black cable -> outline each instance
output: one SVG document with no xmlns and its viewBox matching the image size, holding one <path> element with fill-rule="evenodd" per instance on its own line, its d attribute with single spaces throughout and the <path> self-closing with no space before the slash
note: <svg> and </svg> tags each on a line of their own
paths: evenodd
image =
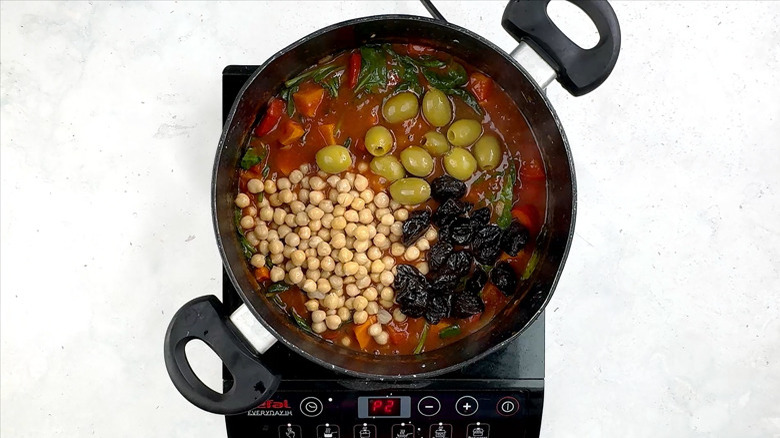
<svg viewBox="0 0 780 438">
<path fill-rule="evenodd" d="M 431 0 L 420 0 L 421 2 L 428 11 L 433 17 L 434 18 L 444 22 L 448 22 L 447 21 L 444 17 L 436 8 L 433 4 Z"/>
</svg>

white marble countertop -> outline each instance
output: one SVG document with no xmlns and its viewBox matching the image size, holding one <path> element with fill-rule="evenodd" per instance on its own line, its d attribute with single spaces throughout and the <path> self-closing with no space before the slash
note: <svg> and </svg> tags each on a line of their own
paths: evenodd
<svg viewBox="0 0 780 438">
<path fill-rule="evenodd" d="M 297 38 L 342 19 L 382 13 L 427 14 L 418 2 L 126 3 L 0 3 L 2 267 L 0 313 L 1 354 L 0 423 L 3 437 L 224 437 L 223 418 L 197 410 L 174 391 L 162 361 L 162 336 L 173 312 L 192 297 L 220 293 L 220 261 L 213 236 L 209 208 L 210 171 L 220 128 L 221 69 L 227 64 L 257 64 Z M 575 159 L 579 189 L 577 231 L 563 277 L 547 311 L 547 359 L 543 437 L 780 437 L 780 54 L 780 2 L 614 2 L 624 37 L 616 71 L 600 89 L 575 99 L 553 83 L 548 92 L 568 134 Z M 450 19 L 510 50 L 515 44 L 499 25 L 504 2 L 438 2 L 439 9 Z M 203 355 L 212 382 L 218 381 L 218 365 Z"/>
</svg>

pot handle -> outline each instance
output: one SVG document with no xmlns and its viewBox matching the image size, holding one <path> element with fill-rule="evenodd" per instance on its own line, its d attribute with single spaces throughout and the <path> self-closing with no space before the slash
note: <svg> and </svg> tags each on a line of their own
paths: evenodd
<svg viewBox="0 0 780 438">
<path fill-rule="evenodd" d="M 575 96 L 583 95 L 593 90 L 605 81 L 612 71 L 616 63 L 620 49 L 621 39 L 619 24 L 613 9 L 606 0 L 568 0 L 587 14 L 594 23 L 600 35 L 599 42 L 591 49 L 582 49 L 568 38 L 551 20 L 546 10 L 550 0 L 511 0 L 505 9 L 502 19 L 502 25 L 518 42 L 525 40 L 550 64 L 557 74 L 557 79 L 565 89 Z"/>
<path fill-rule="evenodd" d="M 195 298 L 183 306 L 174 315 L 165 335 L 164 350 L 164 357 L 168 373 L 178 391 L 190 402 L 201 409 L 218 414 L 236 414 L 245 412 L 257 406 L 271 397 L 279 385 L 280 377 L 271 373 L 261 362 L 258 356 L 237 334 L 236 329 L 226 316 L 221 302 L 214 295 Z M 193 339 L 199 339 L 206 343 L 220 358 L 233 377 L 233 385 L 221 395 L 207 386 L 196 376 L 189 363 L 185 351 L 186 344 Z"/>
</svg>

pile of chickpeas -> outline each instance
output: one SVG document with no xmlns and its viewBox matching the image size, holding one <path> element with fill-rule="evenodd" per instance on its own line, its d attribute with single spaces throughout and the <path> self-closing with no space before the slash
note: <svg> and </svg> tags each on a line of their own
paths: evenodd
<svg viewBox="0 0 780 438">
<path fill-rule="evenodd" d="M 395 293 L 392 287 L 396 270 L 396 257 L 417 266 L 423 273 L 428 271 L 427 263 L 421 261 L 423 253 L 437 237 L 435 228 L 430 228 L 416 244 L 407 248 L 401 243 L 403 221 L 408 218 L 409 210 L 383 192 L 375 193 L 369 186 L 369 180 L 359 173 L 345 172 L 339 175 L 313 171 L 306 163 L 285 178 L 247 181 L 247 193 L 238 193 L 234 203 L 245 212 L 239 223 L 246 239 L 257 251 L 249 262 L 256 268 L 266 267 L 266 257 L 274 264 L 269 273 L 271 281 L 298 286 L 308 298 L 304 305 L 311 315 L 311 329 L 317 333 L 338 329 L 345 323 L 351 321 L 357 325 L 365 323 L 372 314 L 378 320 L 367 331 L 380 346 L 388 343 L 389 335 L 383 326 L 394 320 L 402 322 L 407 318 L 394 303 Z M 369 164 L 361 162 L 357 171 L 366 173 Z M 350 336 L 343 336 L 341 342 L 348 346 L 351 342 Z"/>
</svg>

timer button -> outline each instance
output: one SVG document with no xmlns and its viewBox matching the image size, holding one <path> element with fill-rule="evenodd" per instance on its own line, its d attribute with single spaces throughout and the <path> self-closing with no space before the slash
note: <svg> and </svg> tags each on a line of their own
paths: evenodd
<svg viewBox="0 0 780 438">
<path fill-rule="evenodd" d="M 434 397 L 430 396 L 426 396 L 421 399 L 418 403 L 418 411 L 424 416 L 433 416 L 439 413 L 441 406 L 439 400 Z"/>
<path fill-rule="evenodd" d="M 519 409 L 519 404 L 518 400 L 511 396 L 507 396 L 500 399 L 497 405 L 497 410 L 500 415 L 505 416 L 510 416 L 516 413 Z"/>
<path fill-rule="evenodd" d="M 320 415 L 323 410 L 323 406 L 322 402 L 318 399 L 314 397 L 307 397 L 301 401 L 300 405 L 300 409 L 302 413 L 306 416 L 310 417 L 314 417 Z"/>
<path fill-rule="evenodd" d="M 459 399 L 456 403 L 456 409 L 457 413 L 463 416 L 470 416 L 476 413 L 478 406 L 478 402 L 474 397 L 470 396 L 464 396 Z"/>
</svg>

